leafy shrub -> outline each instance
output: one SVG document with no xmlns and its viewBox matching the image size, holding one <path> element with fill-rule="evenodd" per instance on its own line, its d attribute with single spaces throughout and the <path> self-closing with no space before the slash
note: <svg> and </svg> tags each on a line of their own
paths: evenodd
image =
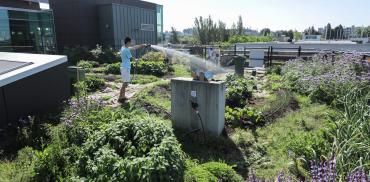
<svg viewBox="0 0 370 182">
<path fill-rule="evenodd" d="M 137 71 L 135 72 L 138 74 L 150 75 L 159 76 L 163 76 L 169 72 L 169 66 L 162 62 L 155 62 L 143 61 L 139 61 L 138 65 L 134 64 L 132 66 L 131 72 Z"/>
<path fill-rule="evenodd" d="M 319 54 L 315 56 L 310 60 L 306 61 L 300 59 L 289 61 L 283 68 L 284 79 L 289 87 L 293 90 L 305 95 L 309 95 L 313 101 L 319 101 L 331 104 L 333 101 L 346 94 L 346 88 L 365 83 L 369 83 L 370 67 L 369 62 L 363 61 L 361 55 L 347 53 L 345 54 L 336 55 L 326 54 Z"/>
<path fill-rule="evenodd" d="M 107 64 L 105 67 L 104 72 L 105 74 L 109 74 L 120 75 L 120 71 L 121 63 L 114 63 L 112 64 Z"/>
<path fill-rule="evenodd" d="M 88 180 L 109 181 L 178 181 L 182 179 L 183 175 L 185 159 L 179 143 L 178 143 L 169 127 L 161 123 L 154 121 L 149 118 L 140 119 L 140 118 L 128 119 L 118 121 L 108 126 L 107 129 L 100 131 L 91 136 L 84 146 L 84 154 L 79 161 L 79 172 L 80 176 Z"/>
<path fill-rule="evenodd" d="M 232 44 L 236 43 L 240 43 L 257 42 L 269 42 L 273 40 L 271 37 L 265 36 L 256 36 L 240 35 L 235 35 L 231 37 L 230 38 L 229 43 L 233 43 Z"/>
<path fill-rule="evenodd" d="M 219 179 L 226 182 L 239 182 L 244 181 L 242 177 L 235 172 L 236 171 L 231 168 L 233 167 L 226 165 L 228 164 L 217 162 L 211 162 L 203 164 L 202 163 L 202 167 L 210 172 Z"/>
<path fill-rule="evenodd" d="M 282 71 L 282 67 L 279 65 L 275 65 L 277 66 L 273 66 L 266 69 L 266 74 L 269 74 L 267 75 L 272 74 L 281 75 Z"/>
<path fill-rule="evenodd" d="M 226 88 L 227 86 L 226 95 L 226 105 L 227 105 L 233 108 L 236 107 L 243 107 L 247 105 L 247 100 L 252 97 L 252 93 L 253 92 L 249 91 L 249 86 L 252 84 L 250 80 L 249 82 L 247 79 L 231 75 L 229 75 L 226 80 Z"/>
<path fill-rule="evenodd" d="M 213 182 L 218 180 L 212 173 L 205 169 L 201 166 L 196 166 L 186 171 L 184 179 L 185 182 Z"/>
<path fill-rule="evenodd" d="M 197 166 L 193 167 L 186 171 L 185 178 L 185 182 L 211 182 L 221 180 L 221 181 L 230 182 L 240 182 L 244 181 L 242 177 L 235 172 L 236 171 L 231 168 L 233 167 L 226 165 L 228 164 L 217 162 L 210 162 Z"/>
<path fill-rule="evenodd" d="M 36 151 L 29 147 L 27 147 L 22 149 L 18 152 L 17 157 L 14 161 L 10 162 L 4 162 L 0 163 L 0 178 L 2 182 L 27 182 L 32 180 L 35 174 L 34 173 L 34 167 L 36 159 L 35 154 Z"/>
<path fill-rule="evenodd" d="M 78 62 L 77 66 L 82 68 L 88 72 L 94 67 L 92 63 L 89 61 L 82 60 Z"/>
<path fill-rule="evenodd" d="M 87 87 L 87 91 L 89 92 L 93 92 L 96 91 L 105 86 L 105 82 L 104 79 L 94 76 L 89 75 L 87 76 L 86 77 L 85 81 L 84 81 Z"/>
<path fill-rule="evenodd" d="M 76 65 L 80 60 L 95 60 L 93 56 L 89 51 L 89 48 L 85 46 L 76 46 L 72 47 L 65 47 L 62 54 L 67 55 L 69 63 L 72 65 Z"/>
<path fill-rule="evenodd" d="M 151 51 L 153 52 L 149 52 L 142 56 L 142 60 L 150 62 L 164 62 L 165 56 L 163 53 L 159 52 L 155 52 Z"/>
<path fill-rule="evenodd" d="M 96 45 L 96 46 L 94 49 L 90 50 L 91 55 L 94 57 L 94 60 L 102 64 L 103 63 L 109 63 L 107 64 L 115 63 L 120 61 L 120 56 L 119 58 L 118 52 L 114 51 L 114 49 L 110 47 L 106 47 L 104 48 L 100 45 Z"/>
<path fill-rule="evenodd" d="M 236 127 L 245 125 L 254 126 L 258 126 L 262 124 L 263 120 L 263 118 L 262 113 L 256 111 L 251 108 L 246 107 L 244 108 L 234 108 L 234 109 L 228 106 L 226 106 L 225 112 L 225 118 L 226 124 Z"/>
</svg>

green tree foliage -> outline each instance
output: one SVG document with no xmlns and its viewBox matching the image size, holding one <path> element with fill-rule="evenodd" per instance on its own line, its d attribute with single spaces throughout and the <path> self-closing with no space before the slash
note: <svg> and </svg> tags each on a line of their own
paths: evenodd
<svg viewBox="0 0 370 182">
<path fill-rule="evenodd" d="M 235 35 L 230 38 L 229 43 L 240 43 L 257 42 L 269 42 L 273 40 L 272 37 L 266 36 L 256 36 L 240 35 L 242 36 L 238 35 Z"/>
<path fill-rule="evenodd" d="M 244 35 L 244 31 L 245 29 L 243 23 L 242 17 L 243 16 L 239 15 L 237 25 L 237 34 L 240 35 Z"/>
<path fill-rule="evenodd" d="M 178 34 L 176 29 L 173 27 L 171 27 L 171 37 L 170 42 L 173 44 L 178 44 L 179 42 Z"/>
<path fill-rule="evenodd" d="M 305 30 L 304 29 L 304 34 L 307 35 L 320 35 L 320 33 L 316 30 L 314 26 L 312 26 L 310 27 Z"/>
<path fill-rule="evenodd" d="M 330 23 L 328 23 L 326 27 L 326 31 L 325 35 L 326 39 L 330 40 L 331 38 L 332 40 L 332 28 Z"/>
<path fill-rule="evenodd" d="M 357 31 L 358 32 L 356 32 L 359 37 L 370 37 L 370 26 L 366 27 L 358 28 Z"/>
<path fill-rule="evenodd" d="M 294 40 L 297 41 L 302 39 L 302 35 L 300 31 L 299 33 L 296 29 L 293 34 L 294 34 Z"/>
<path fill-rule="evenodd" d="M 269 36 L 271 34 L 271 30 L 269 28 L 265 28 L 261 30 L 260 33 L 261 36 Z"/>
</svg>

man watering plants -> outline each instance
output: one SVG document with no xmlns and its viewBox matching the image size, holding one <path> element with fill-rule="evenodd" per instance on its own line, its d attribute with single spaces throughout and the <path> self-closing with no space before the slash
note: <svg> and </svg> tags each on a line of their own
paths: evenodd
<svg viewBox="0 0 370 182">
<path fill-rule="evenodd" d="M 131 39 L 130 37 L 126 37 L 124 40 L 124 44 L 121 49 L 120 52 L 122 61 L 120 70 L 123 82 L 123 84 L 121 88 L 120 93 L 118 100 L 119 103 L 123 103 L 128 99 L 125 97 L 126 89 L 131 81 L 130 70 L 131 72 L 131 63 L 132 61 L 136 61 L 137 62 L 138 60 L 132 57 L 131 50 L 134 50 L 150 46 L 150 45 L 145 44 L 134 46 L 131 47 Z"/>
</svg>

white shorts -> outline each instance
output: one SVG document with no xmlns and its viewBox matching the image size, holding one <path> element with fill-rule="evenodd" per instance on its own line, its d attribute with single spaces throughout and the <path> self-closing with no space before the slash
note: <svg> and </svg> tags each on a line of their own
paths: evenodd
<svg viewBox="0 0 370 182">
<path fill-rule="evenodd" d="M 131 81 L 130 69 L 129 69 L 122 67 L 120 68 L 122 80 L 124 83 L 130 83 Z"/>
</svg>

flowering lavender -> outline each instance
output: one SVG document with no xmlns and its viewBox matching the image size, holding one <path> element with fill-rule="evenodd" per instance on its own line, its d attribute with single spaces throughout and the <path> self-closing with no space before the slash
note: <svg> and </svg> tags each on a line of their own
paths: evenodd
<svg viewBox="0 0 370 182">
<path fill-rule="evenodd" d="M 349 174 L 347 178 L 347 181 L 350 182 L 368 182 L 370 181 L 370 177 L 366 176 L 368 175 L 366 174 L 364 169 L 359 169 L 355 171 L 354 172 Z"/>
<path fill-rule="evenodd" d="M 362 60 L 361 54 L 352 53 L 339 54 L 341 55 L 329 54 L 321 54 L 315 55 L 312 59 L 308 60 L 298 59 L 292 60 L 286 63 L 282 70 L 285 80 L 287 80 L 291 88 L 303 94 L 307 94 L 308 95 L 320 89 L 329 96 L 334 97 L 343 94 L 343 88 L 348 85 L 356 85 L 370 82 L 370 66 L 369 62 Z"/>
<path fill-rule="evenodd" d="M 336 160 L 335 158 L 331 160 L 318 163 L 317 163 L 313 161 L 310 162 L 310 172 L 312 177 L 312 181 L 314 182 L 319 181 L 327 182 L 336 181 Z"/>
<path fill-rule="evenodd" d="M 86 115 L 88 115 L 91 110 L 99 110 L 99 108 L 103 107 L 104 103 L 101 101 L 95 98 L 79 97 L 81 98 L 75 98 L 68 101 L 68 106 L 64 113 L 62 119 L 61 117 L 61 121 L 65 123 L 68 126 L 72 126 L 73 122 L 74 121 L 79 120 L 83 120 Z"/>
</svg>

